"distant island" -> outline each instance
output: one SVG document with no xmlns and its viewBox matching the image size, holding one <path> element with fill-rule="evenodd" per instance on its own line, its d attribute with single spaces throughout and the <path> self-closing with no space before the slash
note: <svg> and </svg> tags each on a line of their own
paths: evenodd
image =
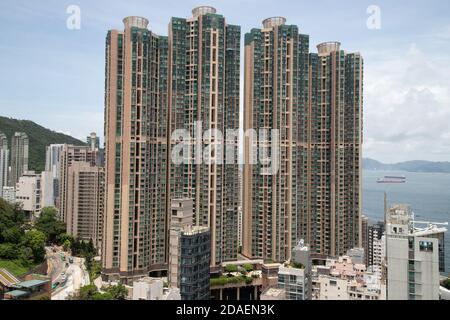
<svg viewBox="0 0 450 320">
<path fill-rule="evenodd" d="M 363 169 L 368 170 L 396 171 L 416 172 L 439 173 L 450 173 L 450 162 L 437 162 L 418 160 L 409 161 L 391 164 L 386 164 L 373 159 L 367 158 L 363 158 Z"/>
</svg>

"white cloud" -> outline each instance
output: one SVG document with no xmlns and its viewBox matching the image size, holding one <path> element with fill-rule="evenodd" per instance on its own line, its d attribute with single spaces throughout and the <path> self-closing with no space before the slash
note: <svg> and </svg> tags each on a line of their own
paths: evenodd
<svg viewBox="0 0 450 320">
<path fill-rule="evenodd" d="M 398 51 L 379 53 L 371 52 L 366 57 L 365 100 L 365 116 L 364 123 L 365 131 L 364 156 L 390 162 L 418 159 L 441 161 L 450 160 L 450 77 L 448 70 L 450 59 L 435 52 L 430 56 L 415 44 L 411 44 L 408 50 L 404 52 Z M 370 57 L 376 57 L 377 63 L 370 63 Z"/>
</svg>

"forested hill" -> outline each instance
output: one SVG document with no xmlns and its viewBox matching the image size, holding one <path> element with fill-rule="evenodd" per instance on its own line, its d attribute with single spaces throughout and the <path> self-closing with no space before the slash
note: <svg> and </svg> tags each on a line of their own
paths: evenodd
<svg viewBox="0 0 450 320">
<path fill-rule="evenodd" d="M 363 159 L 363 168 L 367 170 L 376 170 L 395 171 L 418 172 L 446 173 L 450 173 L 450 162 L 437 162 L 417 160 L 403 162 L 392 164 L 385 164 L 373 159 L 365 158 L 367 159 Z"/>
<path fill-rule="evenodd" d="M 45 160 L 46 146 L 53 144 L 62 144 L 64 143 L 78 145 L 84 145 L 86 144 L 70 136 L 50 130 L 28 120 L 19 120 L 3 117 L 0 116 L 0 132 L 5 133 L 8 138 L 8 145 L 11 149 L 11 137 L 16 132 L 24 132 L 28 135 L 29 141 L 29 170 L 33 170 L 39 172 L 43 171 L 45 168 Z"/>
</svg>

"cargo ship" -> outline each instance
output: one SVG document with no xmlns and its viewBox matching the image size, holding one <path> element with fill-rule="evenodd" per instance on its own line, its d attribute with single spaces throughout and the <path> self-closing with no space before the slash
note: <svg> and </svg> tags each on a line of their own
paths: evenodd
<svg viewBox="0 0 450 320">
<path fill-rule="evenodd" d="M 382 178 L 377 179 L 377 183 L 406 183 L 406 177 L 404 176 L 385 176 Z"/>
</svg>

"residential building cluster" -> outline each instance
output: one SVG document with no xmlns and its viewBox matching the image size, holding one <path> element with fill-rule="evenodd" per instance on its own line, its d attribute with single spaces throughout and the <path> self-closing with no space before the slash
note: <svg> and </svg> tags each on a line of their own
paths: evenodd
<svg viewBox="0 0 450 320">
<path fill-rule="evenodd" d="M 43 207 L 56 206 L 59 219 L 67 224 L 67 233 L 81 240 L 93 241 L 101 256 L 103 283 L 121 282 L 129 289 L 130 300 L 348 300 L 439 299 L 439 272 L 444 270 L 444 228 L 432 223 L 415 221 L 407 205 L 398 205 L 386 210 L 384 222 L 372 224 L 361 213 L 361 156 L 363 117 L 363 59 L 360 53 L 345 52 L 338 41 L 318 44 L 316 52 L 310 52 L 310 37 L 281 17 L 268 18 L 245 34 L 244 58 L 241 62 L 241 28 L 229 22 L 212 7 L 202 6 L 194 9 L 190 18 L 170 18 L 168 36 L 151 32 L 148 19 L 134 16 L 124 18 L 124 30 L 110 30 L 106 37 L 105 110 L 105 149 L 100 148 L 100 139 L 94 132 L 89 135 L 84 146 L 53 144 L 47 147 L 45 171 L 38 173 L 28 170 L 28 137 L 23 132 L 12 136 L 10 149 L 5 135 L 0 133 L 0 197 L 21 204 L 30 217 L 39 217 Z M 244 84 L 244 110 L 243 167 L 239 163 L 240 78 Z M 239 74 L 243 63 L 244 75 Z"/>
</svg>

